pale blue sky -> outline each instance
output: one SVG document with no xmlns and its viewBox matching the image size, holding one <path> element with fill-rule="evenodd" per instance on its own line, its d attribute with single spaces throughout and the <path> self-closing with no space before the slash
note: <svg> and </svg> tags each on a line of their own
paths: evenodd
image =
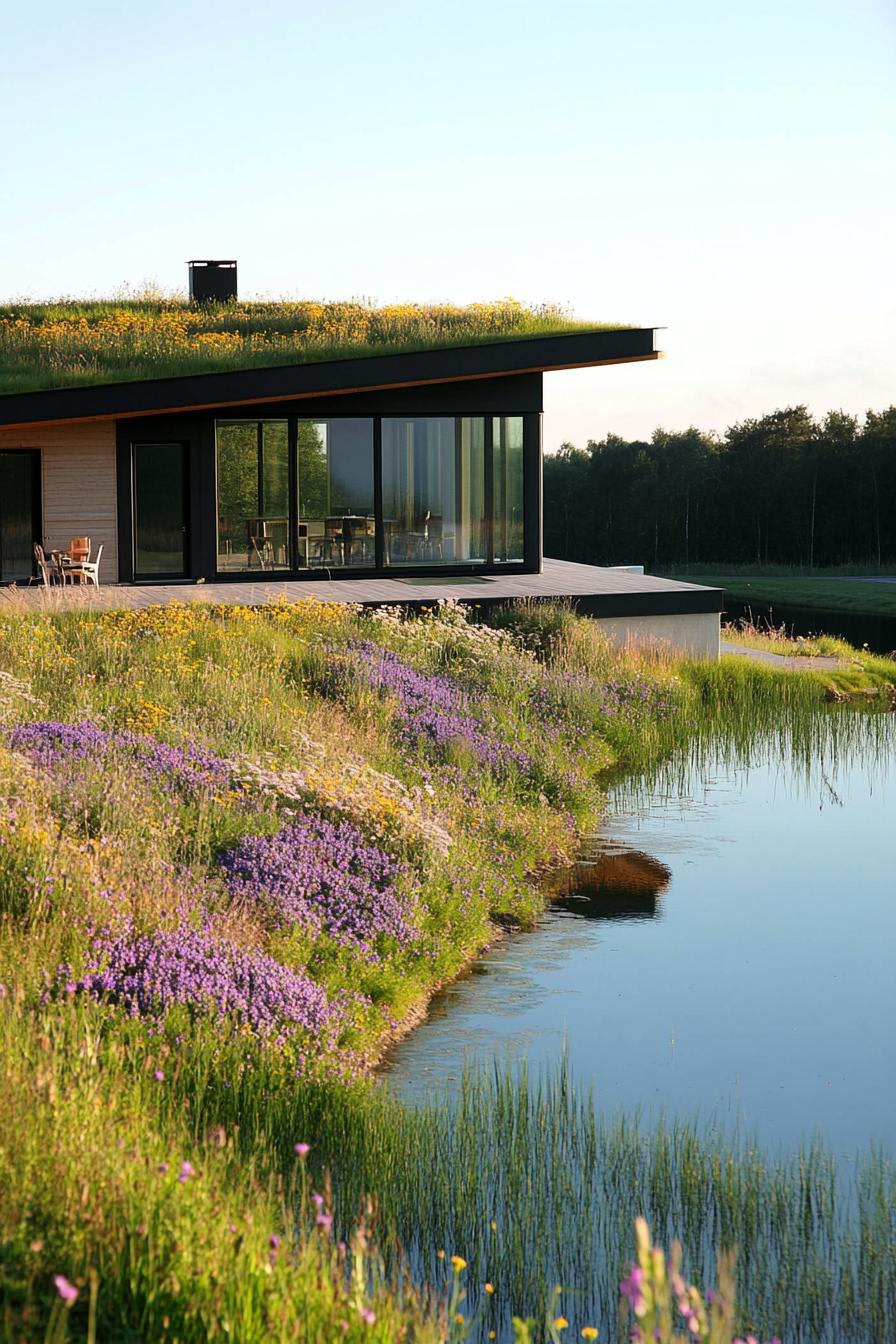
<svg viewBox="0 0 896 1344">
<path fill-rule="evenodd" d="M 236 256 L 242 294 L 462 302 L 506 296 L 567 304 L 578 316 L 667 326 L 665 363 L 551 375 L 546 388 L 545 447 L 614 433 L 647 435 L 657 424 L 721 429 L 732 420 L 804 400 L 813 410 L 882 408 L 895 400 L 893 258 L 896 235 L 896 12 L 890 0 L 758 0 L 722 5 L 716 0 L 508 3 L 460 0 L 450 5 L 262 0 L 254 4 L 53 2 L 6 9 L 0 110 L 0 297 L 111 293 L 126 282 L 183 286 L 188 257 Z"/>
</svg>

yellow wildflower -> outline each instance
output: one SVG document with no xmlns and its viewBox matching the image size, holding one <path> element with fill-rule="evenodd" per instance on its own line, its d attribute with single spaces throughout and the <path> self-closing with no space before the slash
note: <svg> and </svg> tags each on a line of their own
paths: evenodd
<svg viewBox="0 0 896 1344">
<path fill-rule="evenodd" d="M 458 1255 L 453 1255 L 451 1258 L 451 1264 L 456 1272 L 460 1272 L 467 1267 L 467 1263 L 465 1259 Z"/>
</svg>

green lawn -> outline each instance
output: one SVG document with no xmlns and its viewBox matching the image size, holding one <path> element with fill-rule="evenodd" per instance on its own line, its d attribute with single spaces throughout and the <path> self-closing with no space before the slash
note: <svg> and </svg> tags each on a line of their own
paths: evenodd
<svg viewBox="0 0 896 1344">
<path fill-rule="evenodd" d="M 738 601 L 808 607 L 823 610 L 896 617 L 896 583 L 876 583 L 865 577 L 784 577 L 702 570 L 676 573 L 675 577 L 691 582 L 724 588 L 731 599 Z"/>
</svg>

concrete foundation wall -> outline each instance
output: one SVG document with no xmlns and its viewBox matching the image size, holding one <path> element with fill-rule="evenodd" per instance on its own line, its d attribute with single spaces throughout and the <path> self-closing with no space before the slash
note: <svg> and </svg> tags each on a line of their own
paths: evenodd
<svg viewBox="0 0 896 1344">
<path fill-rule="evenodd" d="M 632 645 L 646 645 L 663 646 L 674 652 L 684 652 L 717 660 L 719 656 L 720 618 L 718 612 L 674 615 L 603 618 L 595 618 L 597 624 L 614 646 L 622 648 Z"/>
<path fill-rule="evenodd" d="M 110 421 L 25 429 L 0 429 L 0 449 L 39 449 L 41 454 L 42 541 L 45 551 L 67 548 L 72 537 L 82 535 L 90 536 L 93 558 L 101 544 L 104 548 L 100 566 L 100 583 L 112 583 L 118 580 L 118 549 L 115 426 Z"/>
</svg>

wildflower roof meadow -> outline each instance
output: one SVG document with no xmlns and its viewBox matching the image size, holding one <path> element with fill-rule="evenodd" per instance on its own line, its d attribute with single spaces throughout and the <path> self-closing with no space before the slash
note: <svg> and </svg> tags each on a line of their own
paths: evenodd
<svg viewBox="0 0 896 1344">
<path fill-rule="evenodd" d="M 620 329 L 625 324 L 580 322 L 556 305 L 527 306 L 513 299 L 462 306 L 407 304 L 376 306 L 362 299 L 345 302 L 287 301 L 245 301 L 199 306 L 180 297 L 154 297 L 104 300 L 61 299 L 44 302 L 19 302 L 0 306 L 0 394 L 314 362 L 460 346 L 579 331 Z"/>
</svg>

